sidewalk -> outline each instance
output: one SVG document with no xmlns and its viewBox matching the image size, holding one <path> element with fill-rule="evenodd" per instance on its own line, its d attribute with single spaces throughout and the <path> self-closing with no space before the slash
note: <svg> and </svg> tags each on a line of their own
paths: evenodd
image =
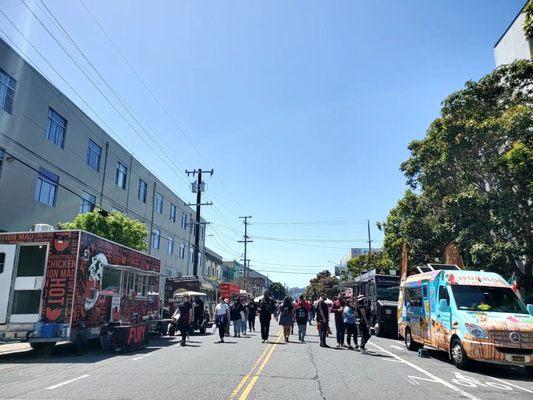
<svg viewBox="0 0 533 400">
<path fill-rule="evenodd" d="M 11 353 L 26 351 L 31 350 L 30 344 L 26 343 L 0 343 L 0 356 L 3 355 Z"/>
</svg>

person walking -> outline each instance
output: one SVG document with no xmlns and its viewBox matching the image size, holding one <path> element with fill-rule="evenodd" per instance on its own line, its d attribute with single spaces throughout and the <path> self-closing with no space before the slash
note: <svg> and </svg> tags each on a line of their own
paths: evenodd
<svg viewBox="0 0 533 400">
<path fill-rule="evenodd" d="M 357 316 L 353 299 L 349 299 L 343 311 L 343 319 L 344 325 L 346 332 L 346 339 L 347 345 L 349 349 L 355 349 L 351 345 L 351 338 L 353 338 L 354 344 L 356 350 L 358 349 L 358 345 L 357 326 L 356 322 Z"/>
<path fill-rule="evenodd" d="M 246 316 L 247 310 L 247 306 L 244 299 L 241 299 L 240 306 L 241 328 L 241 332 L 244 336 L 246 335 L 247 325 L 247 314 Z"/>
<path fill-rule="evenodd" d="M 235 299 L 230 311 L 230 317 L 231 321 L 233 324 L 234 333 L 234 337 L 240 337 L 241 325 L 241 321 L 240 308 L 241 304 L 239 299 Z"/>
<path fill-rule="evenodd" d="M 309 325 L 312 325 L 312 322 L 315 318 L 315 308 L 313 300 L 307 299 L 309 314 Z"/>
<path fill-rule="evenodd" d="M 289 343 L 289 338 L 291 327 L 294 323 L 293 316 L 294 308 L 290 298 L 287 296 L 284 300 L 280 307 L 279 324 L 281 326 L 283 326 L 285 341 Z"/>
<path fill-rule="evenodd" d="M 359 328 L 361 335 L 361 343 L 359 347 L 363 352 L 366 351 L 365 346 L 369 339 L 370 339 L 369 324 L 365 307 L 366 297 L 360 294 L 357 299 L 357 315 L 359 319 Z"/>
<path fill-rule="evenodd" d="M 226 331 L 226 327 L 229 323 L 230 317 L 230 307 L 227 305 L 222 297 L 220 297 L 219 302 L 215 308 L 215 323 L 218 330 L 220 339 L 219 342 L 222 343 L 224 342 L 224 336 Z"/>
<path fill-rule="evenodd" d="M 345 328 L 344 327 L 343 316 L 344 306 L 345 306 L 343 298 L 339 296 L 340 297 L 335 297 L 335 300 L 333 304 L 332 308 L 335 318 L 335 324 L 337 343 L 337 348 L 344 347 L 344 332 Z"/>
<path fill-rule="evenodd" d="M 321 294 L 319 299 L 317 303 L 317 314 L 316 316 L 318 327 L 320 339 L 320 347 L 328 348 L 329 347 L 326 342 L 327 332 L 328 332 L 329 316 L 329 312 L 327 304 L 325 302 L 325 294 Z"/>
<path fill-rule="evenodd" d="M 255 324 L 257 309 L 257 305 L 253 299 L 251 299 L 248 306 L 248 317 L 249 331 L 255 331 Z"/>
<path fill-rule="evenodd" d="M 181 334 L 182 338 L 180 343 L 181 347 L 186 345 L 186 338 L 189 333 L 192 320 L 191 310 L 192 306 L 189 296 L 184 296 L 182 302 L 178 308 L 179 312 L 179 316 L 177 322 L 177 327 Z"/>
<path fill-rule="evenodd" d="M 261 331 L 262 343 L 268 342 L 270 323 L 272 314 L 275 310 L 275 306 L 274 302 L 270 297 L 268 291 L 265 291 L 264 294 L 263 299 L 261 299 L 258 306 L 260 323 L 261 327 Z"/>
<path fill-rule="evenodd" d="M 304 342 L 305 340 L 306 329 L 309 316 L 309 305 L 304 299 L 303 295 L 301 295 L 299 300 L 296 304 L 296 322 L 298 326 L 298 334 L 300 342 Z"/>
</svg>

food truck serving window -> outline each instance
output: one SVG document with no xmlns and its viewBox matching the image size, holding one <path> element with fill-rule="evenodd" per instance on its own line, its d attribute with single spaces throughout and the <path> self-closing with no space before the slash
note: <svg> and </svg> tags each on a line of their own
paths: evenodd
<svg viewBox="0 0 533 400">
<path fill-rule="evenodd" d="M 450 304 L 449 294 L 445 286 L 439 286 L 439 300 L 446 300 L 447 305 L 449 306 Z"/>
<path fill-rule="evenodd" d="M 128 278 L 127 292 L 130 296 L 133 292 L 138 297 L 143 297 L 147 296 L 148 291 L 149 279 L 149 275 L 144 275 L 140 273 L 136 273 L 128 270 Z"/>
<path fill-rule="evenodd" d="M 104 267 L 102 279 L 102 294 L 120 294 L 120 287 L 122 271 L 112 268 L 108 267 Z"/>
</svg>

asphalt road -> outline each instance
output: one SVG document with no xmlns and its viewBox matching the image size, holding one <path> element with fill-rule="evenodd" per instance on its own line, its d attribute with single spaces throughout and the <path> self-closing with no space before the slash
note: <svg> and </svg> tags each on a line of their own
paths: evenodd
<svg viewBox="0 0 533 400">
<path fill-rule="evenodd" d="M 374 399 L 447 399 L 454 398 L 481 399 L 500 399 L 504 396 L 510 396 L 514 399 L 533 399 L 533 378 L 527 376 L 522 368 L 477 365 L 471 372 L 458 371 L 440 352 L 430 352 L 430 358 L 419 358 L 416 353 L 407 351 L 401 341 L 372 337 L 366 354 L 346 349 L 324 349 L 319 347 L 316 326 L 307 327 L 309 334 L 305 344 L 297 343 L 297 335 L 290 336 L 292 341 L 287 344 L 279 336 L 280 329 L 273 320 L 270 343 L 262 345 L 259 332 L 253 332 L 245 337 L 237 338 L 229 337 L 224 344 L 217 344 L 218 335 L 192 336 L 186 347 L 179 347 L 177 338 L 158 338 L 151 340 L 150 346 L 141 351 L 124 354 L 104 354 L 95 348 L 80 357 L 70 345 L 58 346 L 51 355 L 44 357 L 32 351 L 27 351 L 0 355 L 0 399 L 240 399 L 287 399 L 296 400 L 369 398 Z M 327 339 L 332 346 L 335 341 L 333 336 Z"/>
</svg>

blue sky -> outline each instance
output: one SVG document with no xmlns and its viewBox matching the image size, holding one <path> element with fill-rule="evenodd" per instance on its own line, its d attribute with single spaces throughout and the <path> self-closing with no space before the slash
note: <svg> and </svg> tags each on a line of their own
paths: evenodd
<svg viewBox="0 0 533 400">
<path fill-rule="evenodd" d="M 187 168 L 215 168 L 206 196 L 215 206 L 205 208 L 205 217 L 213 223 L 208 231 L 207 245 L 228 259 L 241 257 L 242 246 L 236 242 L 242 234 L 240 215 L 253 215 L 248 233 L 256 238 L 249 248 L 251 266 L 291 286 L 305 286 L 312 274 L 332 265 L 351 247 L 366 247 L 366 220 L 371 220 L 374 246 L 380 246 L 382 237 L 374 222 L 384 219 L 405 190 L 405 182 L 398 165 L 408 157 L 407 143 L 423 136 L 430 122 L 438 115 L 442 99 L 471 79 L 476 80 L 494 69 L 493 46 L 520 9 L 525 0 L 433 1 L 422 0 L 284 1 L 116 1 L 82 0 L 172 116 L 172 122 L 150 95 L 95 24 L 79 0 L 51 0 L 45 2 L 70 35 L 144 124 L 152 130 L 175 164 L 174 171 L 146 146 L 86 79 L 19 0 L 0 0 L 0 7 L 99 115 L 95 116 L 1 15 L 0 27 L 20 46 L 33 63 L 97 122 L 104 121 L 129 145 L 130 149 L 184 199 L 193 201 L 182 172 Z M 57 27 L 47 18 L 40 0 L 24 0 L 71 52 L 76 53 Z M 256 236 L 289 240 L 264 240 Z M 317 239 L 306 243 L 295 239 Z"/>
</svg>

